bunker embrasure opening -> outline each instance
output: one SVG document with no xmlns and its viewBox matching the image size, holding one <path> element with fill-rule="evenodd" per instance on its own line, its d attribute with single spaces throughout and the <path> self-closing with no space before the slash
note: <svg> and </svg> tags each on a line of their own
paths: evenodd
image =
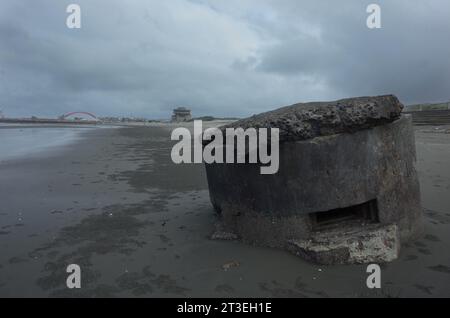
<svg viewBox="0 0 450 318">
<path fill-rule="evenodd" d="M 335 209 L 327 211 L 312 213 L 310 215 L 313 230 L 323 230 L 341 226 L 342 225 L 350 225 L 354 224 L 356 225 L 377 223 L 379 222 L 377 202 L 375 199 L 361 204 L 348 207 Z"/>
</svg>

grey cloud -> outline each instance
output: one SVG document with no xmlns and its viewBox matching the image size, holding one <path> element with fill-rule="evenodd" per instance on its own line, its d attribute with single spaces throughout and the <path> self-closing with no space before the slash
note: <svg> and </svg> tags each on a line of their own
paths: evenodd
<svg viewBox="0 0 450 318">
<path fill-rule="evenodd" d="M 315 16 L 321 30 L 319 39 L 308 37 L 287 39 L 262 51 L 259 70 L 286 75 L 305 74 L 313 74 L 326 79 L 328 84 L 346 96 L 357 95 L 370 95 L 384 93 L 394 93 L 407 102 L 416 102 L 448 100 L 450 96 L 446 89 L 450 84 L 450 64 L 446 57 L 450 55 L 450 44 L 447 40 L 450 32 L 450 25 L 449 21 L 450 5 L 447 1 L 436 1 L 423 3 L 413 3 L 409 1 L 379 1 L 381 6 L 383 27 L 379 30 L 371 30 L 359 26 L 364 23 L 363 15 L 349 14 L 349 10 L 334 11 L 324 15 L 319 14 Z M 320 12 L 321 2 L 316 2 L 315 12 Z M 364 8 L 368 4 L 356 5 L 354 1 L 355 7 Z M 310 20 L 315 15 L 309 15 Z"/>
<path fill-rule="evenodd" d="M 450 46 L 448 42 L 450 3 L 444 0 L 410 1 L 381 1 L 383 29 L 371 31 L 365 27 L 367 1 L 310 1 L 286 0 L 212 1 L 202 0 L 141 1 L 97 0 L 93 1 L 5 0 L 0 3 L 0 106 L 8 115 L 17 116 L 39 115 L 54 116 L 73 110 L 86 110 L 102 115 L 139 115 L 156 118 L 168 118 L 173 107 L 182 105 L 192 108 L 195 115 L 244 116 L 299 101 L 334 99 L 349 96 L 394 93 L 407 103 L 450 99 L 448 88 L 450 84 Z M 65 6 L 74 1 L 82 7 L 82 30 L 70 30 L 65 27 Z"/>
</svg>

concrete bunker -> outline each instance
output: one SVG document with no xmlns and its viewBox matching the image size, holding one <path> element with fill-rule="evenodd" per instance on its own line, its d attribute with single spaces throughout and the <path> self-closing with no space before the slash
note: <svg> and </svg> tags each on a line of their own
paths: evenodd
<svg viewBox="0 0 450 318">
<path fill-rule="evenodd" d="M 205 164 L 211 201 L 220 218 L 213 238 L 224 239 L 237 238 L 247 243 L 286 249 L 308 260 L 322 264 L 386 262 L 396 259 L 402 244 L 416 238 L 422 231 L 422 214 L 419 185 L 415 168 L 415 146 L 411 118 L 401 114 L 403 106 L 394 95 L 353 98 L 330 102 L 300 103 L 244 119 L 220 128 L 279 128 L 280 134 L 279 157 L 279 171 L 272 175 L 260 175 L 260 164 L 233 164 L 219 163 Z"/>
</svg>

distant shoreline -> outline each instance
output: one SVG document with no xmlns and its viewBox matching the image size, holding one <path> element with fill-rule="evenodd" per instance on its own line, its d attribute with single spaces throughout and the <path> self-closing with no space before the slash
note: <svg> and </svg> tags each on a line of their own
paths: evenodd
<svg viewBox="0 0 450 318">
<path fill-rule="evenodd" d="M 16 124 L 3 126 L 0 124 L 1 137 L 0 150 L 0 164 L 4 164 L 6 161 L 15 160 L 37 156 L 42 156 L 46 157 L 51 153 L 58 151 L 72 144 L 76 141 L 82 139 L 82 132 L 88 131 L 96 128 L 95 126 L 65 125 L 50 125 L 46 124 L 40 125 L 36 125 Z"/>
<path fill-rule="evenodd" d="M 74 124 L 81 125 L 79 124 L 88 125 L 95 125 L 100 123 L 96 121 L 75 121 L 71 120 L 55 119 L 49 119 L 29 118 L 0 118 L 0 123 L 16 123 L 37 124 Z"/>
</svg>

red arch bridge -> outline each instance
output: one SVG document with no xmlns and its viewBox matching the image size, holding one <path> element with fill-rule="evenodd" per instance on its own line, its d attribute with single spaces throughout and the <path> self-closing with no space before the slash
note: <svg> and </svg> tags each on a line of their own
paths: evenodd
<svg viewBox="0 0 450 318">
<path fill-rule="evenodd" d="M 84 115 L 88 116 L 94 120 L 96 121 L 100 121 L 99 120 L 94 114 L 87 112 L 69 112 L 71 113 L 67 113 L 61 116 L 60 115 L 60 119 L 67 119 L 69 117 L 76 115 Z"/>
</svg>

